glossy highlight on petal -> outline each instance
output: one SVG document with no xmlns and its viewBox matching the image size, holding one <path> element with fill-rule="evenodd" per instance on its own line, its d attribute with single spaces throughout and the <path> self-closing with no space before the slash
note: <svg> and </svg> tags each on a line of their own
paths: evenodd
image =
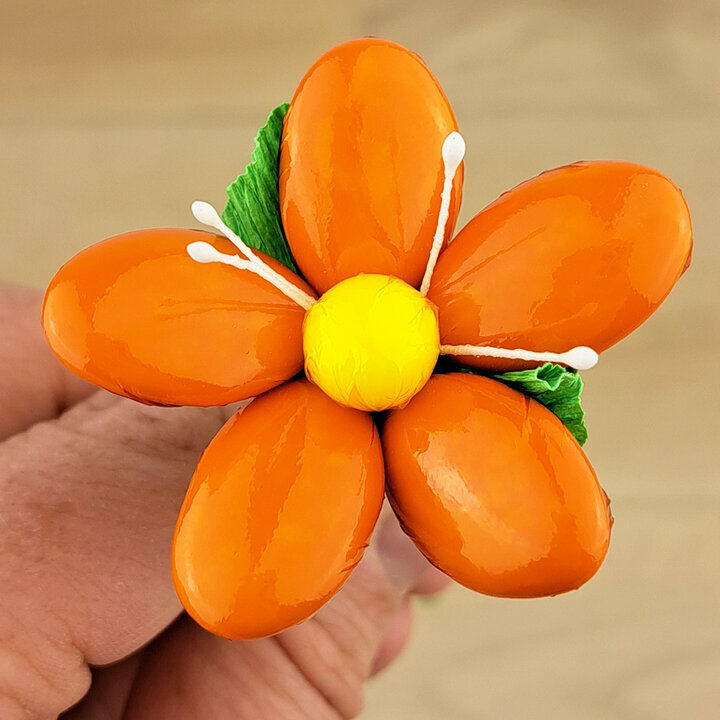
<svg viewBox="0 0 720 720">
<path fill-rule="evenodd" d="M 248 639 L 272 635 L 311 616 L 341 587 L 363 554 L 379 514 L 384 494 L 384 470 L 380 440 L 370 415 L 338 405 L 308 381 L 296 380 L 260 396 L 229 420 L 201 457 L 179 516 L 173 544 L 173 573 L 177 592 L 185 608 L 205 629 L 231 639 Z"/>
<path fill-rule="evenodd" d="M 626 162 L 597 161 L 579 163 L 548 171 L 506 193 L 472 219 L 439 258 L 428 296 L 438 307 L 442 343 L 452 345 L 478 345 L 543 352 L 564 352 L 576 346 L 587 346 L 600 353 L 630 333 L 655 311 L 688 265 L 693 241 L 688 208 L 678 188 L 656 170 Z M 534 367 L 536 362 L 464 357 L 462 362 L 479 367 L 501 370 Z"/>
<path fill-rule="evenodd" d="M 532 597 L 553 595 L 578 588 L 596 572 L 605 557 L 609 542 L 611 521 L 607 500 L 585 455 L 559 419 L 539 403 L 489 378 L 461 373 L 434 376 L 420 393 L 402 410 L 391 411 L 383 429 L 388 495 L 404 529 L 432 563 L 465 586 L 484 594 L 506 597 Z"/>
<path fill-rule="evenodd" d="M 284 122 L 280 161 L 280 205 L 285 232 L 296 262 L 311 285 L 321 294 L 340 281 L 361 272 L 393 275 L 418 288 L 428 260 L 440 208 L 444 176 L 442 146 L 448 135 L 458 129 L 452 110 L 435 77 L 419 57 L 398 44 L 372 37 L 349 41 L 329 50 L 312 65 L 299 85 Z M 460 204 L 463 174 L 461 165 L 454 180 L 446 236 L 451 236 Z"/>
<path fill-rule="evenodd" d="M 222 405 L 257 395 L 292 377 L 302 369 L 302 324 L 305 311 L 267 281 L 251 272 L 219 264 L 200 264 L 191 258 L 186 247 L 194 243 L 208 243 L 227 255 L 238 252 L 226 239 L 198 230 L 156 229 L 131 232 L 105 240 L 79 253 L 59 270 L 47 290 L 43 310 L 43 326 L 50 346 L 64 364 L 81 377 L 112 392 L 148 403 L 167 405 Z M 265 262 L 290 281 L 312 294 L 311 289 L 284 266 L 259 252 Z"/>
</svg>

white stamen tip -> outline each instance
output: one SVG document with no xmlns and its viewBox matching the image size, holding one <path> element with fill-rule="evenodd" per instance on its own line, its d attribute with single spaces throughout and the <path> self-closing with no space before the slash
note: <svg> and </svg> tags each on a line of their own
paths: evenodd
<svg viewBox="0 0 720 720">
<path fill-rule="evenodd" d="M 445 231 L 449 216 L 453 180 L 459 166 L 463 159 L 466 147 L 464 139 L 459 133 L 454 131 L 445 138 L 442 147 L 442 156 L 444 168 L 444 180 L 441 195 L 441 202 L 436 229 L 428 261 L 421 285 L 420 290 L 422 294 L 427 295 L 432 277 L 445 237 Z"/>
<path fill-rule="evenodd" d="M 466 146 L 463 136 L 458 132 L 454 131 L 448 135 L 443 144 L 442 149 L 442 156 L 445 167 L 446 175 L 453 176 L 463 159 L 466 151 Z"/>
<path fill-rule="evenodd" d="M 577 346 L 566 352 L 559 353 L 551 352 L 541 352 L 531 351 L 519 348 L 515 349 L 497 348 L 486 346 L 460 345 L 441 345 L 441 354 L 458 356 L 491 357 L 515 360 L 562 363 L 577 370 L 588 370 L 595 366 L 599 359 L 598 355 L 593 349 L 586 346 Z"/>
<path fill-rule="evenodd" d="M 191 206 L 192 213 L 196 220 L 202 224 L 216 228 L 221 222 L 219 215 L 213 206 L 206 202 L 202 201 L 194 201 Z"/>
<path fill-rule="evenodd" d="M 578 346 L 565 353 L 565 363 L 570 366 L 578 370 L 588 370 L 594 367 L 598 362 L 599 358 L 598 353 L 591 348 L 586 346 Z"/>
<path fill-rule="evenodd" d="M 192 214 L 198 222 L 213 228 L 223 234 L 242 254 L 247 259 L 242 259 L 237 255 L 227 255 L 220 252 L 211 244 L 201 241 L 191 243 L 185 248 L 189 256 L 198 263 L 208 263 L 217 262 L 232 266 L 242 270 L 248 270 L 263 278 L 300 306 L 307 310 L 314 304 L 315 299 L 262 261 L 252 251 L 222 220 L 213 206 L 203 201 L 194 201 L 191 206 Z"/>
<path fill-rule="evenodd" d="M 189 256 L 195 261 L 199 263 L 209 263 L 221 261 L 222 254 L 215 248 L 207 242 L 200 241 L 188 244 L 186 250 Z"/>
</svg>

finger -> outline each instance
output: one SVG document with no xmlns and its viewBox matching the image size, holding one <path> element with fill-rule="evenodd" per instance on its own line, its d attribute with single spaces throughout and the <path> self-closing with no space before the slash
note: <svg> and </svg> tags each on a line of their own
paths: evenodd
<svg viewBox="0 0 720 720">
<path fill-rule="evenodd" d="M 342 719 L 322 695 L 309 684 L 303 674 L 275 640 L 229 641 L 210 634 L 196 624 L 186 615 L 148 650 L 128 701 L 124 720 L 206 720 L 254 720 L 261 718 L 336 720 Z"/>
<path fill-rule="evenodd" d="M 395 586 L 403 592 L 413 591 L 415 586 L 420 582 L 428 572 L 432 572 L 433 567 L 417 548 L 407 535 L 402 530 L 387 501 L 383 508 L 384 517 L 376 532 L 376 539 L 380 547 L 380 557 L 387 574 Z"/>
<path fill-rule="evenodd" d="M 394 661 L 401 653 L 407 644 L 410 636 L 412 625 L 412 608 L 409 598 L 406 598 L 392 622 L 380 644 L 372 663 L 371 676 L 379 673 Z"/>
<path fill-rule="evenodd" d="M 0 325 L 3 329 L 3 340 L 0 344 L 0 402 L 2 409 L 0 416 L 0 440 L 30 427 L 33 423 L 55 417 L 68 407 L 93 392 L 94 388 L 67 371 L 56 359 L 44 338 L 40 323 L 42 296 L 39 292 L 18 286 L 0 283 Z"/>
<path fill-rule="evenodd" d="M 142 658 L 142 653 L 136 653 L 130 657 L 109 667 L 94 669 L 92 673 L 92 685 L 90 690 L 80 703 L 62 715 L 62 720 L 120 720 L 122 716 Z"/>
<path fill-rule="evenodd" d="M 142 720 L 171 717 L 175 720 L 193 720 L 209 717 L 217 720 L 281 716 L 284 720 L 356 717 L 362 707 L 363 684 L 370 675 L 383 640 L 392 629 L 394 618 L 403 610 L 406 590 L 414 585 L 427 568 L 427 562 L 418 563 L 414 553 L 408 553 L 404 534 L 381 527 L 354 573 L 337 595 L 310 620 L 272 638 L 248 642 L 230 642 L 210 635 L 188 621 L 173 627 L 147 655 L 130 698 L 126 720 Z M 402 635 L 398 632 L 393 649 L 388 645 L 389 652 L 399 652 Z M 396 524 L 394 517 L 385 517 L 383 525 Z"/>
<path fill-rule="evenodd" d="M 428 568 L 415 585 L 411 588 L 411 593 L 415 595 L 431 596 L 437 594 L 451 585 L 453 581 L 450 577 L 440 570 L 432 566 L 428 562 Z"/>
<path fill-rule="evenodd" d="M 12 695 L 41 716 L 56 714 L 78 700 L 86 692 L 89 676 L 85 663 L 104 664 L 115 662 L 146 643 L 172 621 L 180 610 L 171 581 L 169 556 L 173 525 L 186 487 L 199 454 L 224 420 L 219 410 L 149 408 L 99 392 L 56 419 L 39 425 L 0 444 L 0 587 L 0 645 L 12 662 L 0 664 L 0 697 L 4 680 Z"/>
</svg>

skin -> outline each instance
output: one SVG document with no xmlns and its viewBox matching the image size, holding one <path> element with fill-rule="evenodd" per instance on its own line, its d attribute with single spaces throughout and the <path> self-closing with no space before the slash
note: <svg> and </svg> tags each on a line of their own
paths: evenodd
<svg viewBox="0 0 720 720">
<path fill-rule="evenodd" d="M 63 369 L 54 359 L 39 328 L 40 296 L 24 289 L 0 285 L 0 320 L 5 332 L 0 354 L 0 394 L 3 410 L 0 422 L 0 585 L 0 716 L 5 720 L 52 718 L 87 697 L 65 717 L 97 720 L 267 718 L 351 718 L 360 711 L 364 679 L 387 664 L 403 646 L 411 623 L 407 601 L 410 593 L 435 591 L 443 583 L 391 520 L 383 517 L 368 551 L 343 589 L 310 620 L 272 639 L 231 643 L 207 633 L 182 614 L 171 580 L 168 550 L 177 513 L 198 456 L 226 419 L 228 410 L 187 408 L 152 408 L 96 390 Z"/>
</svg>

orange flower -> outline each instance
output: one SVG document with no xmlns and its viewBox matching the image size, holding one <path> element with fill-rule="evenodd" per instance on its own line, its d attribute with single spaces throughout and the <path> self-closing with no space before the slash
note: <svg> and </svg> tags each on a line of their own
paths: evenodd
<svg viewBox="0 0 720 720">
<path fill-rule="evenodd" d="M 430 376 L 439 353 L 486 371 L 531 368 L 547 358 L 582 368 L 638 326 L 658 307 L 689 263 L 692 240 L 689 213 L 679 190 L 659 172 L 627 162 L 585 162 L 552 170 L 511 190 L 475 216 L 448 246 L 461 201 L 463 144 L 451 108 L 432 74 L 418 57 L 396 44 L 374 38 L 341 44 L 321 57 L 304 76 L 285 118 L 280 157 L 280 210 L 289 246 L 306 282 L 275 260 L 242 244 L 204 203 L 193 206 L 197 217 L 228 235 L 168 229 L 133 232 L 106 240 L 80 253 L 58 272 L 47 291 L 42 320 L 51 347 L 66 366 L 87 380 L 116 393 L 152 404 L 212 406 L 254 398 L 233 416 L 202 455 L 180 513 L 173 545 L 173 575 L 182 604 L 202 626 L 231 639 L 271 635 L 310 616 L 340 588 L 364 553 L 386 492 L 402 526 L 430 561 L 464 585 L 487 594 L 510 597 L 548 596 L 579 587 L 596 572 L 607 551 L 611 522 L 607 500 L 584 453 L 560 420 L 542 405 L 488 377 L 453 371 Z M 298 376 L 305 365 L 311 380 Z"/>
</svg>

